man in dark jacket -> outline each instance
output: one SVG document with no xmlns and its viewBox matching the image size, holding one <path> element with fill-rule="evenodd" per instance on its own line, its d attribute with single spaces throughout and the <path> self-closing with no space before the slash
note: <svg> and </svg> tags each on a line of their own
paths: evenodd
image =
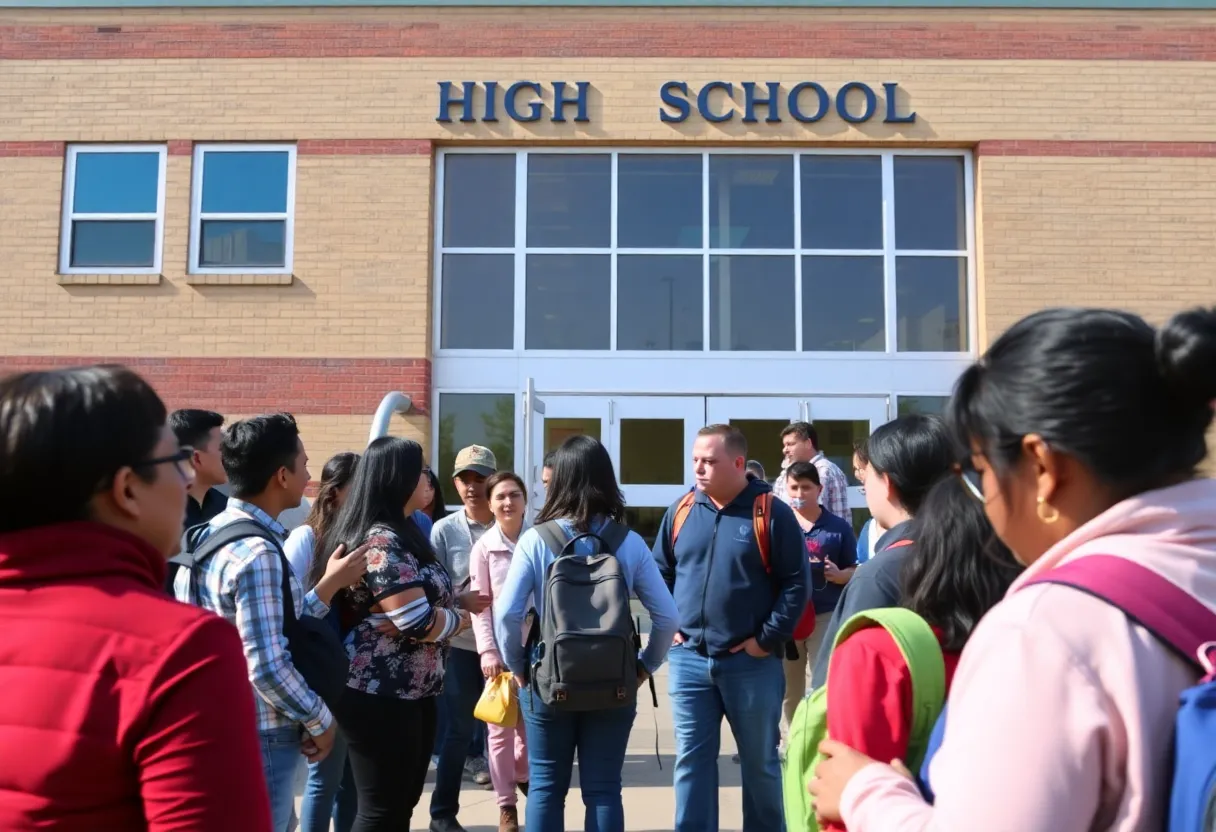
<svg viewBox="0 0 1216 832">
<path fill-rule="evenodd" d="M 675 832 L 716 832 L 719 828 L 717 797 L 717 762 L 722 716 L 726 716 L 738 744 L 742 769 L 744 832 L 774 832 L 784 826 L 777 744 L 784 683 L 782 656 L 807 600 L 809 571 L 798 523 L 786 504 L 774 500 L 769 520 L 770 564 L 766 569 L 755 534 L 753 514 L 756 497 L 770 490 L 766 483 L 746 477 L 746 440 L 736 427 L 715 424 L 700 430 L 694 447 L 695 499 L 673 547 L 672 538 L 674 507 L 664 516 L 653 553 L 680 611 L 680 628 L 670 655 L 669 688 L 677 746 Z"/>
</svg>

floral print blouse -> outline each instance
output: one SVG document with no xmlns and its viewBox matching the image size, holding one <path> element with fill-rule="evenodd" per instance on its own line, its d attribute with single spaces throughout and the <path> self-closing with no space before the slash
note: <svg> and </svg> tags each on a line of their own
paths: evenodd
<svg viewBox="0 0 1216 832">
<path fill-rule="evenodd" d="M 346 637 L 345 644 L 350 663 L 347 686 L 365 693 L 411 700 L 437 696 L 442 692 L 448 645 L 440 642 L 417 642 L 402 633 L 384 634 L 376 626 L 386 615 L 372 613 L 357 624 Z M 415 587 L 422 587 L 432 607 L 454 608 L 455 598 L 451 581 L 444 567 L 437 562 L 421 564 L 392 530 L 383 526 L 374 526 L 362 541 L 370 545 L 367 571 L 360 583 L 344 594 L 343 602 L 356 610 L 367 610 L 375 601 Z"/>
</svg>

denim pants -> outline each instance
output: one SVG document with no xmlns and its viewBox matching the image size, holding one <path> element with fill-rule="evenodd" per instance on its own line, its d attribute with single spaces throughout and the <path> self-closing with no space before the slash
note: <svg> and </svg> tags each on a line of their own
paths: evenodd
<svg viewBox="0 0 1216 832">
<path fill-rule="evenodd" d="M 357 809 L 357 796 L 349 763 L 347 740 L 340 729 L 336 735 L 333 748 L 328 756 L 320 763 L 308 762 L 308 777 L 302 803 L 299 832 L 330 832 L 332 819 L 334 832 L 350 832 L 354 822 Z"/>
<path fill-rule="evenodd" d="M 622 773 L 629 737 L 636 714 L 636 707 L 584 712 L 557 711 L 550 708 L 525 688 L 520 694 L 520 712 L 526 727 L 530 777 L 525 822 L 527 832 L 564 832 L 565 802 L 570 785 L 573 763 L 577 752 L 580 786 L 585 809 L 584 829 L 588 832 L 624 832 L 625 824 L 622 797 Z"/>
<path fill-rule="evenodd" d="M 469 747 L 468 758 L 483 757 L 488 753 L 488 737 L 487 726 L 482 721 L 476 721 L 476 726 Z M 438 718 L 435 738 L 432 756 L 437 760 L 442 750 L 446 735 L 446 705 L 442 697 L 437 698 Z"/>
<path fill-rule="evenodd" d="M 479 654 L 470 651 L 452 648 L 447 659 L 442 697 L 444 705 L 445 737 L 440 751 L 430 809 L 431 818 L 455 818 L 459 811 L 459 797 L 465 764 L 477 724 L 473 712 L 484 688 L 485 681 L 481 671 Z"/>
<path fill-rule="evenodd" d="M 302 750 L 302 727 L 297 725 L 259 731 L 263 770 L 269 793 L 272 816 L 272 832 L 288 832 L 294 813 L 294 793 L 296 774 L 303 761 Z"/>
<path fill-rule="evenodd" d="M 743 806 L 743 832 L 780 832 L 784 829 L 780 763 L 777 750 L 780 720 L 785 683 L 781 656 L 754 658 L 743 652 L 710 659 L 681 644 L 669 652 L 669 691 L 677 749 L 674 777 L 676 797 L 675 832 L 716 832 L 719 828 L 718 801 L 718 763 L 723 715 L 731 727 L 738 746 L 741 770 Z"/>
</svg>

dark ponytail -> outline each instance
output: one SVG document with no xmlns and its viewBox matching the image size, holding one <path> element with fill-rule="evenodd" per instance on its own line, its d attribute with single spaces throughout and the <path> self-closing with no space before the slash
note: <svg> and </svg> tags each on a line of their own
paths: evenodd
<svg viewBox="0 0 1216 832">
<path fill-rule="evenodd" d="M 1050 309 L 1025 317 L 995 341 L 983 357 L 960 376 L 949 407 L 949 422 L 965 448 L 978 443 L 999 476 L 1008 472 L 1018 461 L 1023 436 L 1037 433 L 1054 449 L 1077 459 L 1110 487 L 1118 500 L 1192 476 L 1207 454 L 1205 434 L 1213 419 L 1213 401 L 1216 397 L 1216 309 L 1198 308 L 1177 315 L 1158 331 L 1133 313 L 1096 309 Z"/>
</svg>

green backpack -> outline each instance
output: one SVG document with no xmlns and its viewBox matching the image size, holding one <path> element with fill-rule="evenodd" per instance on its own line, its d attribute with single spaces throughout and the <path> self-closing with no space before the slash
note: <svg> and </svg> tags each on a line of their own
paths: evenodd
<svg viewBox="0 0 1216 832">
<path fill-rule="evenodd" d="M 833 650 L 856 631 L 872 626 L 881 626 L 893 637 L 910 669 L 913 695 L 913 720 L 912 735 L 904 762 L 911 771 L 918 771 L 932 730 L 944 704 L 946 691 L 944 662 L 939 642 L 929 625 L 917 614 L 902 608 L 871 609 L 855 614 L 840 627 L 833 644 Z M 787 743 L 787 755 L 783 770 L 783 794 L 787 832 L 816 832 L 819 828 L 807 786 L 822 758 L 818 747 L 827 734 L 827 695 L 831 679 L 830 674 L 827 682 L 800 703 L 790 725 Z"/>
</svg>

